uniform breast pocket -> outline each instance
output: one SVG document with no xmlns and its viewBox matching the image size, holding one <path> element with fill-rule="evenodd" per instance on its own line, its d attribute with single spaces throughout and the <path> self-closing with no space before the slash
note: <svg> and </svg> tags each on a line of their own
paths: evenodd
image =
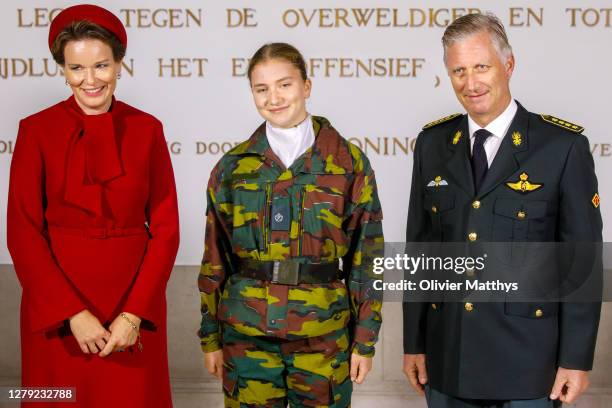
<svg viewBox="0 0 612 408">
<path fill-rule="evenodd" d="M 493 241 L 498 242 L 517 242 L 530 241 L 534 242 L 550 240 L 551 223 L 551 218 L 547 214 L 548 205 L 547 201 L 535 200 L 527 200 L 504 198 L 497 198 L 494 207 L 494 221 L 492 227 L 492 233 Z"/>
<path fill-rule="evenodd" d="M 239 180 L 231 183 L 230 194 L 231 198 L 227 203 L 219 202 L 220 209 L 228 214 L 231 220 L 232 232 L 232 243 L 236 252 L 256 250 L 266 252 L 268 244 L 268 229 L 264 227 L 269 224 L 271 193 L 272 184 L 268 182 L 255 182 L 247 180 Z"/>
<path fill-rule="evenodd" d="M 455 207 L 455 198 L 454 194 L 448 193 L 442 193 L 444 194 L 425 195 L 423 202 L 424 204 L 424 209 L 429 215 L 432 227 L 432 239 L 442 241 L 453 236 L 453 232 L 454 224 L 451 219 L 452 211 Z"/>
<path fill-rule="evenodd" d="M 506 316 L 507 315 L 533 319 L 544 319 L 556 316 L 558 315 L 558 303 L 552 302 L 541 302 L 537 303 L 531 302 L 511 302 L 507 301 L 504 306 Z"/>
<path fill-rule="evenodd" d="M 338 246 L 347 246 L 347 239 L 343 229 L 345 207 L 347 203 L 346 189 L 347 177 L 342 175 L 316 175 L 313 183 L 307 182 L 301 185 L 301 203 L 298 216 L 298 236 L 300 243 L 300 255 L 307 256 L 323 257 L 331 260 L 343 255 L 343 253 L 337 253 Z"/>
</svg>

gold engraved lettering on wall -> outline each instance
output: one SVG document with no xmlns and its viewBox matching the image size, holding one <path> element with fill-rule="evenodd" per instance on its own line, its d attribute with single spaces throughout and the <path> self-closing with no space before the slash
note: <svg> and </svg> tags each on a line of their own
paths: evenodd
<svg viewBox="0 0 612 408">
<path fill-rule="evenodd" d="M 59 8 L 35 8 L 31 10 L 19 8 L 17 11 L 17 28 L 44 27 L 48 27 L 53 18 L 63 9 Z"/>
<path fill-rule="evenodd" d="M 242 27 L 257 27 L 258 23 L 255 20 L 256 9 L 244 8 L 242 9 L 227 9 L 227 27 L 231 28 Z"/>
<path fill-rule="evenodd" d="M 306 60 L 308 77 L 362 78 L 375 77 L 402 78 L 417 77 L 422 72 L 426 59 L 422 58 L 397 58 L 393 57 L 385 58 L 354 58 L 335 57 L 331 58 L 310 58 Z M 233 77 L 247 76 L 249 60 L 248 58 L 232 58 L 231 69 Z"/>
<path fill-rule="evenodd" d="M 122 74 L 132 77 L 134 76 L 134 59 L 132 58 L 128 59 L 124 58 L 122 62 Z"/>
<path fill-rule="evenodd" d="M 566 8 L 566 12 L 570 17 L 570 27 L 611 27 L 612 13 L 612 8 L 603 8 L 599 9 L 589 8 L 584 9 L 582 8 Z"/>
<path fill-rule="evenodd" d="M 382 28 L 431 27 L 445 27 L 455 19 L 467 14 L 481 12 L 476 8 L 442 8 L 438 9 L 432 8 L 408 8 L 404 9 L 394 8 L 331 8 L 309 9 L 286 9 L 282 15 L 282 23 L 289 28 L 302 27 L 335 28 L 371 27 Z"/>
<path fill-rule="evenodd" d="M 208 58 L 158 58 L 158 77 L 180 77 L 184 78 L 189 77 L 204 77 L 205 73 L 205 67 L 208 62 Z"/>
<path fill-rule="evenodd" d="M 403 137 L 386 137 L 352 137 L 348 140 L 359 147 L 365 154 L 370 156 L 374 155 L 391 156 L 407 156 L 414 152 L 415 138 Z"/>
<path fill-rule="evenodd" d="M 232 61 L 231 65 L 232 69 L 232 77 L 242 77 L 247 75 L 249 60 L 251 59 L 245 58 L 232 58 L 231 61 Z"/>
<path fill-rule="evenodd" d="M 45 76 L 49 77 L 53 77 L 62 75 L 60 68 L 52 58 L 38 58 L 30 57 L 28 58 L 0 58 L 0 78 L 5 79 L 11 77 L 41 77 Z"/>
<path fill-rule="evenodd" d="M 224 154 L 228 152 L 234 147 L 241 142 L 210 142 L 196 141 L 196 155 L 202 155 L 206 154 L 211 155 L 215 155 Z"/>
<path fill-rule="evenodd" d="M 180 155 L 182 152 L 182 142 L 168 141 L 166 142 L 169 152 L 173 155 Z"/>
<path fill-rule="evenodd" d="M 51 58 L 43 58 L 27 57 L 25 58 L 0 58 L 0 79 L 27 77 L 51 77 L 64 76 L 61 67 Z M 124 59 L 122 65 L 124 75 L 134 76 L 134 59 Z"/>
<path fill-rule="evenodd" d="M 168 28 L 172 29 L 179 28 L 202 27 L 203 24 L 202 9 L 177 9 L 173 8 L 167 9 L 151 9 L 140 8 L 136 9 L 120 9 L 119 14 L 123 21 L 126 27 L 147 28 Z"/>
<path fill-rule="evenodd" d="M 612 145 L 609 143 L 594 143 L 591 148 L 592 156 L 607 157 L 611 157 L 612 155 Z"/>
<path fill-rule="evenodd" d="M 129 9 L 125 8 L 119 10 L 118 14 L 127 28 L 167 28 L 174 29 L 178 28 L 203 27 L 203 13 L 201 8 L 193 9 L 187 8 L 183 9 L 173 8 L 167 8 L 153 9 L 145 8 Z M 39 7 L 31 9 L 17 8 L 17 25 L 19 28 L 40 27 L 48 27 L 53 18 L 62 11 L 62 8 L 42 8 Z"/>
<path fill-rule="evenodd" d="M 422 70 L 425 58 L 366 58 L 362 59 L 358 58 L 312 58 L 308 60 L 308 70 L 309 76 L 314 77 L 320 76 L 325 77 L 351 78 L 370 77 L 417 77 L 419 72 Z"/>
<path fill-rule="evenodd" d="M 544 9 L 542 8 L 535 10 L 531 8 L 515 7 L 511 7 L 509 10 L 509 26 L 516 27 L 531 27 L 532 25 L 543 26 Z"/>
<path fill-rule="evenodd" d="M 0 139 L 0 155 L 6 154 L 8 155 L 12 155 L 13 153 L 14 145 L 14 141 L 12 140 L 4 140 Z"/>
</svg>

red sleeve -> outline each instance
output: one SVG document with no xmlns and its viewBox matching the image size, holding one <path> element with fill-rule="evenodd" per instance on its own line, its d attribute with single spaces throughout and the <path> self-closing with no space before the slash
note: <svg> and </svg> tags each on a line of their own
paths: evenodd
<svg viewBox="0 0 612 408">
<path fill-rule="evenodd" d="M 173 267 L 179 243 L 179 232 L 178 209 L 175 184 L 172 166 L 161 124 L 158 124 L 155 131 L 155 138 L 152 145 L 150 160 L 149 199 L 147 209 L 147 217 L 151 238 L 148 243 L 144 258 L 133 286 L 128 296 L 124 310 L 141 318 L 155 322 L 159 318 L 160 308 L 164 303 L 160 301 L 165 294 L 166 285 Z"/>
<path fill-rule="evenodd" d="M 32 332 L 57 326 L 64 320 L 86 308 L 74 288 L 56 262 L 52 254 L 47 237 L 45 217 L 45 172 L 43 156 L 37 141 L 36 135 L 27 120 L 22 119 L 11 164 L 10 175 L 7 220 L 7 244 L 20 282 L 24 292 L 24 298 L 28 300 L 24 305 L 25 318 Z"/>
</svg>

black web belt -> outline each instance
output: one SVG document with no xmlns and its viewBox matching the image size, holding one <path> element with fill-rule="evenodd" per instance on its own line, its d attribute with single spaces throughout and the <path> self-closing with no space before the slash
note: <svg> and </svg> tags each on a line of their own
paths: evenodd
<svg viewBox="0 0 612 408">
<path fill-rule="evenodd" d="M 290 285 L 297 285 L 302 283 L 311 284 L 330 283 L 342 278 L 338 260 L 331 263 L 299 263 L 293 260 L 277 261 L 259 261 L 250 259 L 248 260 L 243 260 L 239 262 L 239 275 L 250 278 L 257 279 L 279 284 Z"/>
</svg>

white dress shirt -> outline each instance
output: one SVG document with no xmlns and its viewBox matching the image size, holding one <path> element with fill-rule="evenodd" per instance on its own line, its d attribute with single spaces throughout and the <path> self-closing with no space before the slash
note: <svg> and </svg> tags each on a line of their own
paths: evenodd
<svg viewBox="0 0 612 408">
<path fill-rule="evenodd" d="M 511 101 L 507 108 L 496 118 L 484 128 L 492 134 L 492 135 L 488 137 L 484 143 L 484 148 L 486 153 L 489 169 L 504 138 L 517 111 L 518 107 L 515 101 L 512 98 Z M 470 148 L 472 152 L 475 140 L 475 136 L 474 135 L 477 130 L 482 129 L 468 114 L 468 119 L 470 139 Z"/>
<path fill-rule="evenodd" d="M 311 115 L 308 115 L 305 120 L 296 126 L 291 128 L 276 128 L 266 121 L 266 135 L 270 146 L 272 150 L 284 164 L 286 168 L 289 168 L 293 162 L 314 144 L 315 138 L 313 125 Z"/>
</svg>

